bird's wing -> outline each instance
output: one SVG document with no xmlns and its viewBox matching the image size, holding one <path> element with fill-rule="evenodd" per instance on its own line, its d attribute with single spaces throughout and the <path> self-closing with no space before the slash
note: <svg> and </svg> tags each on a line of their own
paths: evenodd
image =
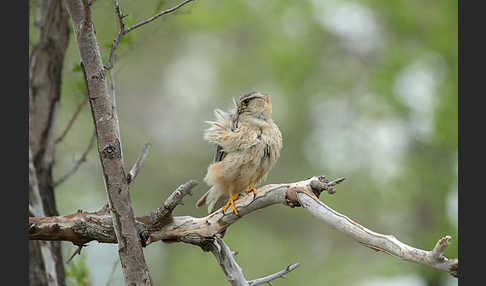
<svg viewBox="0 0 486 286">
<path fill-rule="evenodd" d="M 235 109 L 228 112 L 223 111 L 217 108 L 214 112 L 217 121 L 207 121 L 211 126 L 206 131 L 205 136 L 206 140 L 211 141 L 209 142 L 215 143 L 216 147 L 216 151 L 213 159 L 213 163 L 215 163 L 223 160 L 227 153 L 223 151 L 223 147 L 218 143 L 216 138 L 218 138 L 219 131 L 223 130 L 228 131 L 232 131 L 236 130 L 237 126 L 237 113 Z"/>
<path fill-rule="evenodd" d="M 216 151 L 214 156 L 213 163 L 215 163 L 223 160 L 226 154 L 226 152 L 224 152 L 222 147 L 220 146 L 222 145 L 216 145 Z"/>
</svg>

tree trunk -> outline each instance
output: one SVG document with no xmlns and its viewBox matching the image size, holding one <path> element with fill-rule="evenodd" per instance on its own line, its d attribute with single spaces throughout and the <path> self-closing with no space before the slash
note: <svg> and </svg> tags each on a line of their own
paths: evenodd
<svg viewBox="0 0 486 286">
<path fill-rule="evenodd" d="M 54 134 L 61 89 L 61 76 L 64 58 L 69 39 L 69 29 L 68 16 L 62 1 L 52 0 L 38 1 L 36 25 L 38 29 L 38 40 L 32 51 L 30 58 L 29 75 L 29 195 L 29 209 L 30 215 L 41 216 L 46 216 L 58 215 L 55 200 L 52 175 L 52 169 L 54 161 Z M 29 277 L 30 285 L 65 285 L 65 275 L 60 243 L 56 242 L 44 243 L 29 242 Z"/>
<path fill-rule="evenodd" d="M 109 202 L 111 215 L 118 244 L 118 251 L 126 285 L 151 285 L 152 281 L 145 261 L 132 207 L 130 197 L 128 181 L 124 168 L 123 156 L 116 110 L 113 99 L 110 95 L 98 42 L 96 37 L 94 24 L 91 19 L 91 8 L 87 0 L 67 0 L 66 5 L 72 20 L 73 28 L 78 49 L 83 66 L 87 83 L 89 99 L 93 120 L 95 126 L 98 145 L 98 151 L 103 172 L 105 184 Z"/>
</svg>

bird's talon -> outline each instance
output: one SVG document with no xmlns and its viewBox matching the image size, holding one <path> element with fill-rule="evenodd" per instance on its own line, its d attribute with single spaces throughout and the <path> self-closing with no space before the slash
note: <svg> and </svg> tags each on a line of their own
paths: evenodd
<svg viewBox="0 0 486 286">
<path fill-rule="evenodd" d="M 235 206 L 234 201 L 238 199 L 240 194 L 234 195 L 230 193 L 230 197 L 228 201 L 224 207 L 223 208 L 223 214 L 225 214 L 226 209 L 231 205 L 232 208 L 235 214 L 238 215 L 238 212 Z"/>
<path fill-rule="evenodd" d="M 245 190 L 246 193 L 253 192 L 254 195 L 256 195 L 257 191 L 252 185 L 253 184 L 250 184 L 248 189 Z"/>
</svg>

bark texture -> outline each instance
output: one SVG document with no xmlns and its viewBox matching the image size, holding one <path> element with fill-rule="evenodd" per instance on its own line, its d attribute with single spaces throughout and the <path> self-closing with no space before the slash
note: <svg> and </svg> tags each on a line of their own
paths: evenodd
<svg viewBox="0 0 486 286">
<path fill-rule="evenodd" d="M 451 238 L 447 236 L 439 240 L 436 246 L 430 251 L 423 250 L 406 245 L 392 236 L 380 234 L 372 231 L 332 209 L 319 200 L 319 195 L 324 191 L 331 194 L 335 192 L 334 186 L 343 179 L 328 182 L 324 177 L 313 177 L 306 180 L 293 183 L 267 185 L 259 188 L 256 196 L 246 195 L 235 202 L 239 215 L 235 215 L 232 211 L 224 213 L 222 208 L 205 217 L 199 218 L 188 216 L 172 216 L 169 211 L 166 216 L 154 222 L 152 214 L 136 218 L 138 227 L 144 239 L 144 246 L 160 240 L 167 242 L 183 242 L 199 246 L 206 251 L 212 251 L 216 256 L 220 265 L 232 274 L 228 279 L 232 281 L 247 281 L 233 275 L 239 269 L 230 265 L 226 266 L 226 261 L 220 261 L 215 250 L 221 248 L 214 244 L 216 237 L 223 235 L 229 226 L 254 211 L 276 204 L 283 204 L 292 207 L 301 206 L 317 218 L 365 246 L 401 259 L 432 267 L 458 277 L 458 271 L 459 263 L 457 259 L 449 259 L 444 256 L 444 251 Z M 63 240 L 75 242 L 85 242 L 93 240 L 108 243 L 116 242 L 114 233 L 109 214 L 105 210 L 94 213 L 78 213 L 60 217 L 29 218 L 29 239 L 44 240 Z"/>
<path fill-rule="evenodd" d="M 97 136 L 98 150 L 103 172 L 106 189 L 108 196 L 112 220 L 119 247 L 119 254 L 126 285 L 151 285 L 152 283 L 143 253 L 140 239 L 136 227 L 129 191 L 129 186 L 124 168 L 123 157 L 116 111 L 113 100 L 110 95 L 93 22 L 91 18 L 91 9 L 87 0 L 66 0 L 67 7 L 72 20 L 77 45 L 85 73 L 91 110 Z"/>
<path fill-rule="evenodd" d="M 47 0 L 38 2 L 36 24 L 39 36 L 30 56 L 29 75 L 29 180 L 29 211 L 31 215 L 40 216 L 49 216 L 58 215 L 55 200 L 52 173 L 52 169 L 54 161 L 54 133 L 61 88 L 61 76 L 64 59 L 69 40 L 69 33 L 68 16 L 62 1 Z M 29 285 L 65 285 L 65 276 L 60 244 L 59 242 L 29 242 Z"/>
</svg>

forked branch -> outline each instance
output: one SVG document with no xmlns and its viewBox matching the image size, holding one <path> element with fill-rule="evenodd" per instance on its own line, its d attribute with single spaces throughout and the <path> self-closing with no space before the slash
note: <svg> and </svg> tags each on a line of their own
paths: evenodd
<svg viewBox="0 0 486 286">
<path fill-rule="evenodd" d="M 293 207 L 302 206 L 314 216 L 330 225 L 330 226 L 370 248 L 381 251 L 401 259 L 426 265 L 447 272 L 456 277 L 458 276 L 458 260 L 444 258 L 443 253 L 450 239 L 448 235 L 440 240 L 432 251 L 421 250 L 405 244 L 392 236 L 380 234 L 370 230 L 332 209 L 319 200 L 320 194 L 325 191 L 331 194 L 335 193 L 335 186 L 344 180 L 344 177 L 330 182 L 321 176 L 293 183 L 265 185 L 259 188 L 255 197 L 251 194 L 243 196 L 235 202 L 239 216 L 231 212 L 223 213 L 222 208 L 205 217 L 199 218 L 188 216 L 167 216 L 155 224 L 150 215 L 136 218 L 137 226 L 141 233 L 146 245 L 161 240 L 167 242 L 183 242 L 199 246 L 209 252 L 215 237 L 223 234 L 228 227 L 246 215 L 263 208 L 276 204 L 282 204 Z M 101 211 L 94 213 L 78 213 L 66 216 L 39 218 L 29 218 L 29 239 L 54 240 L 61 240 L 70 241 L 76 244 L 83 243 L 93 240 L 109 243 L 117 243 L 109 213 Z"/>
<path fill-rule="evenodd" d="M 119 25 L 120 29 L 119 29 L 118 33 L 111 46 L 108 60 L 108 64 L 105 68 L 109 70 L 113 69 L 113 60 L 114 54 L 116 49 L 120 43 L 121 39 L 128 33 L 167 14 L 171 14 L 190 2 L 195 0 L 186 0 L 171 8 L 160 12 L 155 15 L 132 26 L 127 29 L 125 26 L 124 18 L 128 15 L 123 14 L 120 7 L 118 0 L 114 0 L 114 9 L 119 21 Z"/>
<path fill-rule="evenodd" d="M 252 286 L 259 285 L 264 283 L 268 283 L 276 279 L 281 278 L 286 274 L 296 269 L 300 264 L 298 263 L 289 266 L 285 269 L 281 271 L 264 277 L 249 281 L 247 281 L 243 274 L 241 267 L 237 264 L 235 258 L 236 254 L 230 249 L 218 234 L 210 244 L 210 250 L 213 254 L 218 262 L 224 273 L 228 281 L 233 286 Z"/>
</svg>

